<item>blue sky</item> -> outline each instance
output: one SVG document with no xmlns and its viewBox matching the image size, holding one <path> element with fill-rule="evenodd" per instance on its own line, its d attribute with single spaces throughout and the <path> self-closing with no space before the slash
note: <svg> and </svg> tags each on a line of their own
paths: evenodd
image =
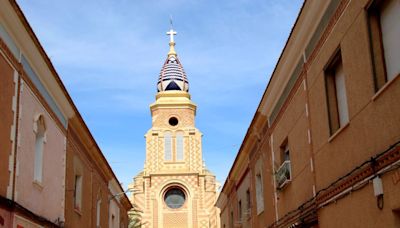
<svg viewBox="0 0 400 228">
<path fill-rule="evenodd" d="M 223 183 L 236 155 L 272 72 L 285 43 L 302 4 L 300 0 L 176 0 L 85 0 L 54 1 L 46 0 L 17 0 L 23 11 L 56 68 L 62 80 L 107 159 L 119 179 L 125 187 L 143 167 L 145 156 L 145 146 L 144 135 L 151 126 L 149 106 L 155 99 L 158 75 L 167 55 L 169 38 L 164 33 L 169 30 L 169 16 L 173 17 L 174 27 L 178 34 L 175 38 L 177 53 L 188 76 L 192 99 L 198 106 L 196 125 L 203 134 L 203 157 L 209 169 L 215 173 L 219 181 Z"/>
</svg>

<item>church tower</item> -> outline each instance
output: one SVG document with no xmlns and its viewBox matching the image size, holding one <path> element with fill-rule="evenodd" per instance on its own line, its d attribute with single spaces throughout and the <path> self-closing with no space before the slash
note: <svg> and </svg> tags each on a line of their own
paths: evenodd
<svg viewBox="0 0 400 228">
<path fill-rule="evenodd" d="M 156 101 L 150 107 L 152 118 L 152 128 L 145 134 L 146 144 L 146 158 L 143 171 L 136 176 L 130 187 L 134 188 L 131 201 L 142 213 L 143 227 L 156 228 L 198 228 L 219 227 L 218 210 L 214 205 L 217 197 L 215 176 L 205 167 L 202 157 L 202 134 L 195 126 L 196 104 L 192 102 L 189 92 L 189 83 L 185 72 L 175 50 L 174 36 L 176 32 L 172 29 L 166 34 L 170 36 L 168 56 L 161 70 L 157 85 Z"/>
</svg>

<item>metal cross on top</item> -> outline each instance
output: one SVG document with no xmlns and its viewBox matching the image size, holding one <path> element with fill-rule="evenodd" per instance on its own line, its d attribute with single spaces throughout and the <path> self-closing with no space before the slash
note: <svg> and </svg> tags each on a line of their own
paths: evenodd
<svg viewBox="0 0 400 228">
<path fill-rule="evenodd" d="M 174 43 L 174 35 L 175 35 L 178 33 L 171 28 L 166 34 L 170 36 L 170 43 Z"/>
<path fill-rule="evenodd" d="M 174 35 L 178 34 L 177 33 L 177 32 L 173 30 L 172 16 L 171 18 L 170 16 L 170 21 L 171 29 L 166 34 L 170 36 L 170 43 L 174 43 Z"/>
</svg>

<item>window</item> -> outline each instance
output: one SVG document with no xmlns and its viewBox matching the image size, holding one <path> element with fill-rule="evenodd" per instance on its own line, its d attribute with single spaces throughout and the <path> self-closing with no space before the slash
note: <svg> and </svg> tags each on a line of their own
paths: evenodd
<svg viewBox="0 0 400 228">
<path fill-rule="evenodd" d="M 233 211 L 231 211 L 230 214 L 230 228 L 234 228 L 234 222 Z"/>
<path fill-rule="evenodd" d="M 35 144 L 34 165 L 34 181 L 36 181 L 40 183 L 42 182 L 43 166 L 43 154 L 45 139 L 45 129 L 46 131 L 45 123 L 43 115 L 39 115 L 34 123 L 35 140 Z"/>
<path fill-rule="evenodd" d="M 120 223 L 120 210 L 116 199 L 109 201 L 109 208 L 108 212 L 109 218 L 109 227 L 112 228 L 119 228 L 121 224 Z"/>
<path fill-rule="evenodd" d="M 251 198 L 250 191 L 248 188 L 246 191 L 246 209 L 249 210 L 251 209 Z"/>
<path fill-rule="evenodd" d="M 82 208 L 81 207 L 82 188 L 82 176 L 80 175 L 75 175 L 74 188 L 74 208 L 78 210 L 79 211 L 81 211 Z"/>
<path fill-rule="evenodd" d="M 165 144 L 164 142 L 165 150 L 165 160 L 167 161 L 171 161 L 172 159 L 172 137 L 170 132 L 165 132 L 164 137 Z"/>
<path fill-rule="evenodd" d="M 238 210 L 239 220 L 243 219 L 242 218 L 242 204 L 241 200 L 239 200 L 238 205 Z"/>
<path fill-rule="evenodd" d="M 280 167 L 276 170 L 275 176 L 275 180 L 277 184 L 277 188 L 278 190 L 282 190 L 291 180 L 291 170 L 290 151 L 287 137 L 280 147 L 280 151 L 281 163 Z"/>
<path fill-rule="evenodd" d="M 183 132 L 177 132 L 176 135 L 176 156 L 178 161 L 184 160 L 183 159 L 184 154 L 183 141 Z"/>
<path fill-rule="evenodd" d="M 99 199 L 97 200 L 96 209 L 96 227 L 98 228 L 100 227 L 100 223 L 101 209 L 101 199 Z"/>
<path fill-rule="evenodd" d="M 176 126 L 179 122 L 177 118 L 175 117 L 171 117 L 168 122 L 170 122 L 168 123 L 172 126 Z"/>
<path fill-rule="evenodd" d="M 398 0 L 389 0 L 383 1 L 375 0 L 368 10 L 370 36 L 372 51 L 372 56 L 375 80 L 375 87 L 377 91 L 388 81 L 400 74 L 400 46 L 398 42 L 400 35 L 400 24 L 397 22 L 400 21 L 400 4 Z"/>
<path fill-rule="evenodd" d="M 340 51 L 339 51 L 325 70 L 326 80 L 326 90 L 328 109 L 329 120 L 330 130 L 330 134 L 334 133 L 340 128 L 347 124 L 349 120 L 347 100 L 345 84 L 345 77 L 341 57 Z"/>
<path fill-rule="evenodd" d="M 262 177 L 260 173 L 259 173 L 257 174 L 256 175 L 255 181 L 256 183 L 256 188 L 257 212 L 258 214 L 262 212 L 264 209 L 263 191 L 263 186 Z"/>
<path fill-rule="evenodd" d="M 167 206 L 172 209 L 176 209 L 182 207 L 185 202 L 186 198 L 185 193 L 179 188 L 175 187 L 170 189 L 165 193 L 164 200 Z"/>
<path fill-rule="evenodd" d="M 290 152 L 288 144 L 288 142 L 286 139 L 285 142 L 282 144 L 281 149 L 281 163 L 285 162 L 286 161 L 290 161 Z"/>
<path fill-rule="evenodd" d="M 393 211 L 395 218 L 395 225 L 396 227 L 400 227 L 400 209 L 396 209 L 398 210 L 393 210 Z"/>
</svg>

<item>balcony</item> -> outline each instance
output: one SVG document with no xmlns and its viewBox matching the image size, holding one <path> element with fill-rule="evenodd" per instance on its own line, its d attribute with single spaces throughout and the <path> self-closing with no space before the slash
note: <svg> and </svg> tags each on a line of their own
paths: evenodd
<svg viewBox="0 0 400 228">
<path fill-rule="evenodd" d="M 280 190 L 284 188 L 291 180 L 291 164 L 290 160 L 287 160 L 282 163 L 282 164 L 278 169 L 275 174 L 275 178 L 277 185 L 277 189 Z"/>
</svg>

